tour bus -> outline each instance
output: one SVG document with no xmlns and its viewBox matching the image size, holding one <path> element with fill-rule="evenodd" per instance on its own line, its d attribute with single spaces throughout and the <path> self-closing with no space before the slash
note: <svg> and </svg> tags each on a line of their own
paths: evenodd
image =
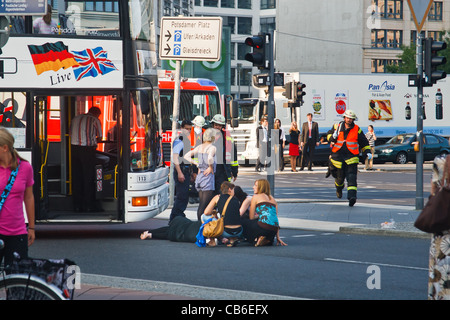
<svg viewBox="0 0 450 320">
<path fill-rule="evenodd" d="M 199 78 L 182 78 L 180 84 L 180 94 L 179 123 L 183 120 L 193 120 L 196 116 L 200 115 L 205 118 L 205 127 L 209 126 L 212 119 L 216 114 L 221 114 L 225 116 L 225 104 L 220 94 L 219 88 L 212 80 Z M 159 86 L 161 109 L 162 135 L 162 145 L 164 156 L 164 160 L 169 167 L 170 164 L 170 158 L 172 135 L 173 104 L 174 94 L 174 87 L 175 83 L 172 71 L 160 71 L 159 78 Z"/>
<path fill-rule="evenodd" d="M 158 84 L 155 21 L 158 3 L 150 0 L 116 1 L 87 1 L 49 0 L 52 10 L 53 23 L 44 34 L 32 26 L 40 16 L 28 15 L 0 17 L 0 27 L 8 31 L 1 40 L 0 79 L 1 125 L 8 128 L 15 136 L 15 147 L 23 157 L 30 161 L 34 169 L 34 192 L 36 208 L 36 222 L 76 222 L 134 222 L 152 218 L 168 207 L 168 170 L 162 158 L 162 134 Z M 72 119 L 79 114 L 86 113 L 92 105 L 99 107 L 102 112 L 103 141 L 99 143 L 96 153 L 96 181 L 91 181 L 95 184 L 96 198 L 103 210 L 87 212 L 75 212 L 72 199 L 72 178 L 78 173 L 72 171 L 71 154 L 72 150 L 69 132 Z"/>
</svg>

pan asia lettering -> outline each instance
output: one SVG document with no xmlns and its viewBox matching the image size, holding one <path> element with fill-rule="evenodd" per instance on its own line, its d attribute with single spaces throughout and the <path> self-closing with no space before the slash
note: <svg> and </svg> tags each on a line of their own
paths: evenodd
<svg viewBox="0 0 450 320">
<path fill-rule="evenodd" d="M 379 84 L 369 84 L 368 89 L 368 91 L 375 92 L 382 92 L 386 91 L 395 90 L 395 85 L 393 84 L 389 84 L 388 81 L 384 81 L 381 85 Z"/>
</svg>

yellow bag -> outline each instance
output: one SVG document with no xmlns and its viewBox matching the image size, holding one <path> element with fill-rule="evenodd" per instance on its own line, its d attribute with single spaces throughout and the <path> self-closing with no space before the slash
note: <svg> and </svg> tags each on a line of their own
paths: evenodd
<svg viewBox="0 0 450 320">
<path fill-rule="evenodd" d="M 231 195 L 230 195 L 223 209 L 223 211 L 220 218 L 216 220 L 213 220 L 204 225 L 203 234 L 204 237 L 209 238 L 216 238 L 222 235 L 224 230 L 224 218 L 227 207 L 232 197 Z"/>
</svg>

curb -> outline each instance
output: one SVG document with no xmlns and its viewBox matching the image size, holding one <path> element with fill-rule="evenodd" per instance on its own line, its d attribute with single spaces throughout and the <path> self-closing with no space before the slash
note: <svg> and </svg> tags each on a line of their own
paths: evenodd
<svg viewBox="0 0 450 320">
<path fill-rule="evenodd" d="M 372 224 L 370 225 L 348 226 L 344 226 L 339 228 L 339 233 L 356 234 L 374 235 L 381 236 L 390 236 L 410 238 L 431 239 L 431 235 L 427 233 L 421 231 L 414 227 L 414 222 L 406 222 L 404 223 L 396 223 L 396 227 L 391 229 L 383 228 L 379 225 Z"/>
</svg>

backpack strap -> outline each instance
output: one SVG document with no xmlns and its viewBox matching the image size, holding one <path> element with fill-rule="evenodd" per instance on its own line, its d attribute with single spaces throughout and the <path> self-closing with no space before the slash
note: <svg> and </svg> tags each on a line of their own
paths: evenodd
<svg viewBox="0 0 450 320">
<path fill-rule="evenodd" d="M 2 209 L 4 202 L 5 202 L 8 195 L 12 188 L 16 178 L 20 164 L 20 161 L 16 169 L 12 171 L 7 184 L 1 196 L 0 203 L 0 210 Z"/>
</svg>

